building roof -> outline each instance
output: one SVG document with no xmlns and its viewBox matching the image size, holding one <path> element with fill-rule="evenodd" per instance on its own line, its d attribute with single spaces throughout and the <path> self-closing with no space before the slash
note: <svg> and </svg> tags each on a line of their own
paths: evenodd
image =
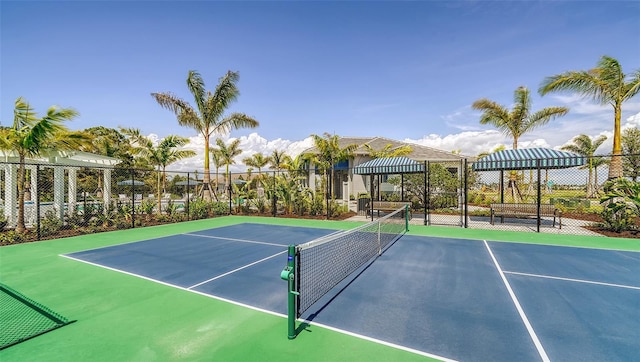
<svg viewBox="0 0 640 362">
<path fill-rule="evenodd" d="M 411 146 L 412 152 L 405 157 L 418 161 L 458 161 L 469 157 L 417 144 L 399 141 L 383 137 L 339 137 L 338 143 L 339 147 L 343 148 L 351 144 L 355 144 L 359 147 L 355 150 L 354 155 L 359 156 L 368 156 L 369 152 L 365 145 L 369 145 L 373 149 L 377 151 L 382 150 L 390 144 L 392 150 L 405 146 Z M 315 146 L 303 151 L 302 153 L 319 153 Z"/>
</svg>

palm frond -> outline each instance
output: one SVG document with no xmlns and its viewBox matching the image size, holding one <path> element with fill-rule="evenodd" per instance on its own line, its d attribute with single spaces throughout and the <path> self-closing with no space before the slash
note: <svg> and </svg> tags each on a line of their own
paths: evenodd
<svg viewBox="0 0 640 362">
<path fill-rule="evenodd" d="M 198 72 L 194 70 L 190 70 L 188 74 L 187 81 L 187 87 L 194 97 L 194 100 L 201 115 L 205 115 L 207 113 L 206 108 L 207 96 L 204 81 L 201 76 Z"/>
<path fill-rule="evenodd" d="M 526 119 L 530 113 L 531 103 L 530 93 L 528 89 L 523 86 L 519 86 L 514 93 L 514 107 L 511 113 L 512 120 L 521 121 Z"/>
<path fill-rule="evenodd" d="M 228 134 L 232 129 L 247 128 L 255 128 L 259 126 L 259 122 L 243 113 L 234 113 L 224 118 L 218 123 L 210 131 L 211 134 L 215 133 L 219 134 L 224 135 Z"/>
<path fill-rule="evenodd" d="M 30 127 L 38 121 L 37 116 L 30 104 L 20 97 L 15 100 L 13 129 L 17 131 L 25 127 Z"/>
</svg>

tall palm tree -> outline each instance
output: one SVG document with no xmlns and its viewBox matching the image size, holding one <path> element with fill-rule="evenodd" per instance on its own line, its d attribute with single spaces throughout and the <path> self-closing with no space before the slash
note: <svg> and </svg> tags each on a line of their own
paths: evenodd
<svg viewBox="0 0 640 362">
<path fill-rule="evenodd" d="M 539 93 L 543 96 L 550 92 L 559 91 L 569 91 L 579 93 L 584 97 L 588 97 L 603 105 L 608 104 L 614 108 L 614 122 L 613 147 L 608 176 L 609 180 L 623 177 L 621 135 L 621 124 L 622 103 L 630 99 L 640 92 L 640 68 L 628 76 L 623 73 L 622 68 L 617 60 L 608 56 L 603 56 L 595 68 L 585 71 L 570 71 L 545 78 L 539 89 Z"/>
<path fill-rule="evenodd" d="M 518 148 L 518 141 L 521 136 L 536 128 L 546 124 L 551 120 L 564 115 L 568 112 L 568 108 L 564 107 L 550 107 L 544 108 L 531 114 L 531 101 L 530 92 L 526 87 L 522 86 L 516 89 L 514 93 L 514 105 L 512 111 L 493 101 L 486 99 L 481 99 L 476 101 L 472 104 L 472 108 L 483 111 L 480 121 L 481 124 L 490 124 L 501 130 L 504 134 L 512 137 L 513 141 L 512 146 L 514 150 Z M 510 171 L 510 175 L 508 188 L 511 190 L 514 201 L 521 197 L 516 185 L 517 173 Z"/>
<path fill-rule="evenodd" d="M 597 163 L 596 167 L 601 163 L 593 157 L 597 149 L 606 141 L 607 137 L 602 135 L 594 140 L 586 134 L 582 134 L 573 138 L 572 143 L 562 146 L 561 149 L 567 151 L 575 153 L 586 157 L 589 161 L 588 165 L 582 166 L 580 168 L 588 168 L 588 180 L 586 189 L 587 197 L 590 198 L 595 197 L 597 186 L 597 171 L 596 174 L 596 181 L 594 185 L 593 179 L 594 163 Z"/>
<path fill-rule="evenodd" d="M 476 101 L 472 104 L 472 108 L 483 111 L 480 121 L 481 124 L 491 124 L 508 136 L 512 137 L 513 141 L 512 148 L 518 149 L 518 141 L 521 136 L 538 127 L 545 125 L 551 120 L 568 113 L 568 108 L 564 107 L 548 107 L 531 114 L 531 102 L 530 91 L 525 87 L 521 86 L 514 91 L 514 105 L 511 111 L 495 102 L 487 99 L 481 99 Z"/>
<path fill-rule="evenodd" d="M 333 180 L 335 171 L 334 168 L 335 164 L 353 157 L 353 152 L 357 149 L 358 145 L 356 144 L 350 144 L 343 147 L 340 147 L 339 136 L 326 133 L 322 137 L 313 133 L 311 136 L 318 151 L 318 153 L 314 158 L 315 163 L 327 166 L 323 168 L 326 177 L 327 168 L 331 170 L 331 176 L 330 180 Z M 331 192 L 331 199 L 334 200 L 334 188 L 329 185 Z"/>
<path fill-rule="evenodd" d="M 366 149 L 370 157 L 374 159 L 377 158 L 385 158 L 405 156 L 409 154 L 413 151 L 412 147 L 408 145 L 404 145 L 399 147 L 393 148 L 392 144 L 385 145 L 381 150 L 375 150 L 368 144 L 363 145 Z"/>
<path fill-rule="evenodd" d="M 123 129 L 123 133 L 131 137 L 131 140 L 137 144 L 138 150 L 138 154 L 147 159 L 150 164 L 157 167 L 157 185 L 156 189 L 157 193 L 157 212 L 161 214 L 161 199 L 160 195 L 166 192 L 166 167 L 171 164 L 183 159 L 195 156 L 196 152 L 189 150 L 177 149 L 189 143 L 189 139 L 187 138 L 175 135 L 170 135 L 162 139 L 157 146 L 148 138 L 142 135 L 138 129 L 130 129 Z"/>
<path fill-rule="evenodd" d="M 175 113 L 179 124 L 194 129 L 203 136 L 205 145 L 204 160 L 204 174 L 203 179 L 205 190 L 203 197 L 209 201 L 213 197 L 210 188 L 210 169 L 209 162 L 210 158 L 209 143 L 211 134 L 227 134 L 232 130 L 246 127 L 254 128 L 259 126 L 259 122 L 243 113 L 234 113 L 223 117 L 224 112 L 239 95 L 239 91 L 236 85 L 239 79 L 239 73 L 229 71 L 221 78 L 214 92 L 206 91 L 204 82 L 200 74 L 196 71 L 190 70 L 187 79 L 187 87 L 192 94 L 196 105 L 196 110 L 189 103 L 170 93 L 155 93 L 151 94 L 161 106 Z"/>
<path fill-rule="evenodd" d="M 13 151 L 17 153 L 19 161 L 17 178 L 18 188 L 18 210 L 16 231 L 21 233 L 26 230 L 24 217 L 25 173 L 26 158 L 39 156 L 49 150 L 67 150 L 78 149 L 84 146 L 91 140 L 87 133 L 70 131 L 64 126 L 64 122 L 71 120 L 77 116 L 78 112 L 72 109 L 53 106 L 48 109 L 46 115 L 40 118 L 23 98 L 19 97 L 15 100 L 14 121 L 11 127 L 0 128 L 0 149 Z"/>
<path fill-rule="evenodd" d="M 221 138 L 216 139 L 217 151 L 219 152 L 221 164 L 226 166 L 225 177 L 228 182 L 227 186 L 231 184 L 231 178 L 229 174 L 229 166 L 236 163 L 235 162 L 234 158 L 242 153 L 242 149 L 239 149 L 240 141 L 239 139 L 235 139 L 227 145 Z"/>
</svg>

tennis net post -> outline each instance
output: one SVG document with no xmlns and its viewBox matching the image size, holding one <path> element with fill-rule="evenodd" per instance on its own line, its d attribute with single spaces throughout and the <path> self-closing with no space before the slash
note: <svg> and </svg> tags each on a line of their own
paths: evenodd
<svg viewBox="0 0 640 362">
<path fill-rule="evenodd" d="M 295 284 L 295 263 L 296 245 L 289 245 L 288 250 L 288 256 L 287 265 L 281 273 L 281 279 L 288 281 L 288 338 L 293 340 L 296 336 L 296 327 L 295 325 L 297 317 L 296 298 L 299 293 L 296 291 Z"/>
</svg>

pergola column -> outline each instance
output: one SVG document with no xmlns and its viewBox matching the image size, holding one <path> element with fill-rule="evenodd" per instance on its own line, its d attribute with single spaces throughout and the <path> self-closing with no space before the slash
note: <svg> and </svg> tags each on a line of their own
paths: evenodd
<svg viewBox="0 0 640 362">
<path fill-rule="evenodd" d="M 56 215 L 60 220 L 64 220 L 64 168 L 61 166 L 54 166 L 54 202 L 53 204 Z"/>
<path fill-rule="evenodd" d="M 111 174 L 112 170 L 106 168 L 101 170 L 103 170 L 103 194 L 104 212 L 106 213 L 109 207 L 111 199 Z"/>
<path fill-rule="evenodd" d="M 25 166 L 25 170 L 29 170 L 30 174 L 29 179 L 30 183 L 29 184 L 29 188 L 31 199 L 32 201 L 35 195 L 37 195 L 38 189 L 38 176 L 37 169 L 35 165 L 28 165 L 30 166 Z M 26 172 L 25 171 L 25 176 L 26 176 Z"/>
<path fill-rule="evenodd" d="M 76 214 L 76 207 L 77 199 L 76 201 L 77 193 L 77 168 L 73 167 L 74 168 L 68 168 L 68 210 L 69 214 Z"/>
<path fill-rule="evenodd" d="M 5 182 L 4 187 L 5 191 L 4 210 L 4 214 L 8 222 L 8 226 L 15 226 L 17 222 L 17 164 L 5 164 L 3 168 L 5 175 Z"/>
<path fill-rule="evenodd" d="M 310 162 L 309 165 L 309 171 L 308 175 L 309 183 L 309 188 L 315 192 L 316 188 L 316 183 L 315 164 L 312 162 Z"/>
<path fill-rule="evenodd" d="M 24 206 L 25 213 L 24 217 L 27 224 L 35 225 L 37 220 L 38 215 L 36 215 L 36 204 L 35 199 L 38 194 L 38 174 L 37 169 L 35 165 L 25 165 L 25 178 L 29 170 L 29 198 L 25 197 L 25 201 L 32 201 L 32 204 Z"/>
</svg>

